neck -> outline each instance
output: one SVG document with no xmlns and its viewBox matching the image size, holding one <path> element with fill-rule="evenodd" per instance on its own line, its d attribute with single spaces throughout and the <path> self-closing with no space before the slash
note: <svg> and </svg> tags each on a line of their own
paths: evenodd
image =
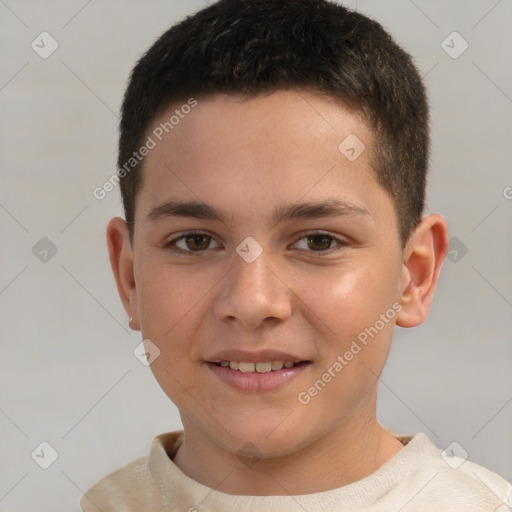
<svg viewBox="0 0 512 512">
<path fill-rule="evenodd" d="M 374 472 L 403 448 L 402 444 L 387 431 L 374 419 L 355 427 L 340 426 L 309 445 L 284 456 L 253 459 L 244 459 L 218 445 L 184 420 L 185 438 L 174 458 L 174 462 L 183 473 L 200 483 L 221 492 L 236 495 L 259 496 L 294 495 L 316 493 L 338 488 L 364 478 Z"/>
</svg>

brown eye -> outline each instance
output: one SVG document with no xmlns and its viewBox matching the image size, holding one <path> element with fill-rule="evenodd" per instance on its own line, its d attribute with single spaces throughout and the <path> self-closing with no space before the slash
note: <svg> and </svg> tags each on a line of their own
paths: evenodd
<svg viewBox="0 0 512 512">
<path fill-rule="evenodd" d="M 213 237 L 205 233 L 193 232 L 188 232 L 171 240 L 164 246 L 168 249 L 178 253 L 191 255 L 195 253 L 205 252 L 210 249 L 216 249 L 220 247 L 218 243 L 213 238 Z"/>
<path fill-rule="evenodd" d="M 207 249 L 211 241 L 211 237 L 207 235 L 201 234 L 191 234 L 193 235 L 188 235 L 184 237 L 185 245 L 186 243 L 187 248 L 193 251 L 199 251 Z"/>
<path fill-rule="evenodd" d="M 315 251 L 319 251 L 326 250 L 331 248 L 331 244 L 333 240 L 333 237 L 323 234 L 317 234 L 315 235 L 309 235 L 306 237 L 308 246 L 311 250 Z"/>
<path fill-rule="evenodd" d="M 318 256 L 326 256 L 343 249 L 349 245 L 346 241 L 324 232 L 311 232 L 304 235 L 293 244 L 293 247 L 309 253 L 317 253 Z"/>
</svg>

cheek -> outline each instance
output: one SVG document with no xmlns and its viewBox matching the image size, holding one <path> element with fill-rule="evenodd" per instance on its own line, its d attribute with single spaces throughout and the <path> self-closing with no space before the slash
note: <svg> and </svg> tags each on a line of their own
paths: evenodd
<svg viewBox="0 0 512 512">
<path fill-rule="evenodd" d="M 332 339 L 347 340 L 356 336 L 364 329 L 373 325 L 392 305 L 399 297 L 400 270 L 398 266 L 390 261 L 367 256 L 348 261 L 346 265 L 342 265 L 327 267 L 314 274 L 310 273 L 302 275 L 296 282 L 300 283 L 297 294 L 304 305 L 304 315 L 309 309 L 309 316 L 327 337 Z"/>
<path fill-rule="evenodd" d="M 397 300 L 399 267 L 389 259 L 362 254 L 361 257 L 337 268 L 331 267 L 322 279 L 317 275 L 315 280 L 308 277 L 302 286 L 305 301 L 314 313 L 311 317 L 318 332 L 322 331 L 322 338 L 317 347 L 321 359 L 315 373 L 315 378 L 311 384 L 315 386 L 311 391 L 320 395 L 314 401 L 319 410 L 328 403 L 337 403 L 340 407 L 331 411 L 335 419 L 343 411 L 355 410 L 365 398 L 370 390 L 375 389 L 376 378 L 381 372 L 388 356 L 392 338 L 396 311 L 392 306 Z"/>
<path fill-rule="evenodd" d="M 198 272 L 188 271 L 182 267 L 171 268 L 164 264 L 147 264 L 142 273 L 143 277 L 138 284 L 138 297 L 142 336 L 146 339 L 150 339 L 160 349 L 160 354 L 151 365 L 151 370 L 163 390 L 176 405 L 187 410 L 194 407 L 194 401 L 190 402 L 190 395 L 201 396 L 201 383 L 197 382 L 197 378 L 190 368 L 199 359 L 198 346 L 192 341 L 198 338 L 201 322 L 207 313 L 209 294 L 212 290 L 212 283 L 216 282 Z"/>
<path fill-rule="evenodd" d="M 143 339 L 149 339 L 160 349 L 160 355 L 151 365 L 151 370 L 162 388 L 175 404 L 181 404 L 188 396 L 182 396 L 183 388 L 192 392 L 198 385 L 197 380 L 190 370 L 200 357 L 198 343 L 193 342 L 201 337 L 200 329 L 210 306 L 210 296 L 215 280 L 199 272 L 187 269 L 154 264 L 147 266 L 138 286 L 139 312 Z"/>
<path fill-rule="evenodd" d="M 189 269 L 156 263 L 149 263 L 142 268 L 137 284 L 139 312 L 141 319 L 141 325 L 144 336 L 153 336 L 164 341 L 175 331 L 179 331 L 185 324 L 189 324 L 194 321 L 215 281 L 203 273 L 190 271 Z"/>
</svg>

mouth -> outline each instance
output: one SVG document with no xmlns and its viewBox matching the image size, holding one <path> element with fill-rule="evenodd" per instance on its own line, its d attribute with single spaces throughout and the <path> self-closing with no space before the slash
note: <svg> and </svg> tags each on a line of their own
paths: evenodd
<svg viewBox="0 0 512 512">
<path fill-rule="evenodd" d="M 221 359 L 223 360 L 206 362 L 206 365 L 216 378 L 216 382 L 220 382 L 225 385 L 233 389 L 246 393 L 262 393 L 282 389 L 291 384 L 293 380 L 304 374 L 313 363 L 309 360 L 298 360 L 294 361 L 289 359 L 277 359 L 254 361 L 235 360 Z"/>
<path fill-rule="evenodd" d="M 235 361 L 223 360 L 217 363 L 211 363 L 221 367 L 244 373 L 266 373 L 279 371 L 284 368 L 289 369 L 299 365 L 307 363 L 311 361 L 301 361 L 297 362 L 289 360 L 285 361 L 281 360 L 277 360 L 257 362 Z"/>
</svg>

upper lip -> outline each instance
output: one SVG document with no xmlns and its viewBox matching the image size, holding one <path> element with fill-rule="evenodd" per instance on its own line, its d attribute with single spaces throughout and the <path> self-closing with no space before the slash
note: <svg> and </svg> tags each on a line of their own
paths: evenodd
<svg viewBox="0 0 512 512">
<path fill-rule="evenodd" d="M 299 357 L 283 352 L 278 351 L 271 349 L 253 352 L 234 349 L 232 350 L 224 350 L 216 353 L 207 359 L 208 362 L 218 363 L 222 361 L 251 362 L 255 363 L 273 361 L 273 360 L 299 362 L 308 361 L 308 359 Z"/>
</svg>

